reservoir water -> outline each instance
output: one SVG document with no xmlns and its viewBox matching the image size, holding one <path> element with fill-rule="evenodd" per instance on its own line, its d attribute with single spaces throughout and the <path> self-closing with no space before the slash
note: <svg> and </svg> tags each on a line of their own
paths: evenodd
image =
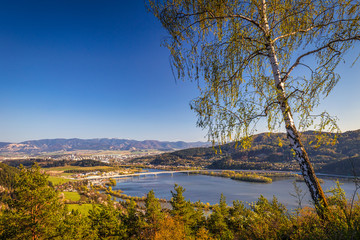
<svg viewBox="0 0 360 240">
<path fill-rule="evenodd" d="M 130 196 L 136 196 L 140 197 L 146 195 L 149 191 L 153 189 L 157 198 L 172 199 L 171 191 L 174 191 L 174 184 L 180 185 L 186 189 L 184 193 L 185 198 L 193 202 L 200 201 L 206 203 L 215 204 L 219 202 L 221 193 L 225 196 L 228 204 L 232 205 L 233 200 L 237 200 L 250 203 L 255 201 L 262 195 L 270 200 L 275 197 L 289 209 L 297 208 L 298 204 L 296 198 L 290 195 L 295 193 L 293 182 L 295 178 L 283 178 L 276 180 L 269 184 L 263 183 L 257 183 L 238 181 L 226 178 L 201 175 L 188 175 L 185 173 L 177 173 L 173 174 L 165 174 L 125 178 L 117 178 L 117 185 L 113 187 L 114 190 L 121 189 L 126 194 Z M 341 186 L 346 193 L 347 198 L 351 198 L 356 186 L 351 180 L 343 179 L 339 179 Z M 305 183 L 301 182 L 296 182 L 297 186 L 301 189 L 304 196 L 302 203 L 303 205 L 310 205 L 310 197 Z M 336 186 L 335 179 L 325 178 L 321 178 L 325 181 L 321 184 L 324 191 L 328 190 Z"/>
</svg>

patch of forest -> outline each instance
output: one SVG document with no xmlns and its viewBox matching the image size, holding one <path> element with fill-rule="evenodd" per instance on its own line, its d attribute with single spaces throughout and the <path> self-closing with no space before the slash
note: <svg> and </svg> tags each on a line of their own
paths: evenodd
<svg viewBox="0 0 360 240">
<path fill-rule="evenodd" d="M 5 188 L 10 188 L 14 186 L 15 182 L 15 176 L 19 173 L 19 169 L 12 167 L 0 162 L 0 186 L 1 186 Z"/>
</svg>

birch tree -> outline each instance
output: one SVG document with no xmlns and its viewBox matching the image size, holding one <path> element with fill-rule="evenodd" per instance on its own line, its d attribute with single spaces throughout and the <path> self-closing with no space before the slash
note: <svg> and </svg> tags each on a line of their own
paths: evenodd
<svg viewBox="0 0 360 240">
<path fill-rule="evenodd" d="M 338 64 L 343 61 L 343 57 L 360 39 L 360 1 L 342 0 L 179 0 L 150 0 L 148 5 L 151 12 L 158 18 L 169 35 L 163 43 L 170 50 L 172 67 L 176 78 L 185 80 L 189 79 L 198 83 L 200 95 L 191 102 L 191 107 L 198 115 L 197 125 L 208 130 L 208 138 L 217 144 L 239 139 L 245 147 L 249 143 L 248 139 L 253 134 L 260 119 L 264 118 L 270 131 L 277 131 L 285 127 L 286 133 L 314 202 L 318 210 L 327 205 L 325 196 L 317 179 L 306 151 L 301 141 L 301 131 L 311 127 L 319 131 L 333 131 L 337 129 L 336 120 L 326 112 L 314 112 L 321 99 L 329 95 L 341 77 L 335 71 Z"/>
</svg>

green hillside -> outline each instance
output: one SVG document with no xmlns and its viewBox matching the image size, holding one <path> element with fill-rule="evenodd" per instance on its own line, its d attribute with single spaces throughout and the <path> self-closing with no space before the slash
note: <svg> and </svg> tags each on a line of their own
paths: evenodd
<svg viewBox="0 0 360 240">
<path fill-rule="evenodd" d="M 10 188 L 14 186 L 15 181 L 15 177 L 19 172 L 20 171 L 16 168 L 12 167 L 0 162 L 0 186 L 7 188 Z"/>
<path fill-rule="evenodd" d="M 239 143 L 231 143 L 223 145 L 219 147 L 197 148 L 187 149 L 159 155 L 134 159 L 133 163 L 147 163 L 157 166 L 161 165 L 172 166 L 185 166 L 198 167 L 200 166 L 212 169 L 253 169 L 276 170 L 286 170 L 299 171 L 298 165 L 294 158 L 285 134 L 281 133 L 273 134 L 263 133 L 254 136 L 252 140 L 252 146 L 247 149 L 241 148 Z M 317 144 L 316 137 L 316 133 L 311 131 L 302 133 L 305 147 L 316 170 L 325 173 L 353 175 L 348 173 L 348 168 L 335 167 L 342 164 L 340 162 L 350 159 L 355 162 L 359 161 L 358 156 L 360 156 L 360 130 L 356 130 L 343 133 L 339 135 L 333 145 L 328 141 L 323 141 L 319 147 Z M 354 165 L 356 172 L 360 172 L 359 163 Z M 335 135 L 329 134 L 330 138 Z"/>
</svg>

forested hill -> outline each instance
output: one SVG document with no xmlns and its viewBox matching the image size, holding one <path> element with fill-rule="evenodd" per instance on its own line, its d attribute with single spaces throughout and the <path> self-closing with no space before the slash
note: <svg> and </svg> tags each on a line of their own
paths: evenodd
<svg viewBox="0 0 360 240">
<path fill-rule="evenodd" d="M 281 133 L 275 134 L 262 133 L 254 136 L 251 147 L 245 150 L 240 147 L 235 148 L 235 143 L 224 144 L 220 148 L 222 153 L 216 153 L 213 147 L 187 149 L 150 157 L 134 159 L 134 162 L 146 162 L 155 165 L 186 166 L 201 166 L 216 169 L 254 169 L 289 170 L 299 170 L 297 162 L 293 158 L 286 135 Z M 344 132 L 339 135 L 334 145 L 325 143 L 318 147 L 316 143 L 315 133 L 310 131 L 302 133 L 304 144 L 315 169 L 319 172 L 349 175 L 353 175 L 352 171 L 354 167 L 359 171 L 360 141 L 360 130 Z M 219 147 L 215 147 L 219 151 Z"/>
</svg>

